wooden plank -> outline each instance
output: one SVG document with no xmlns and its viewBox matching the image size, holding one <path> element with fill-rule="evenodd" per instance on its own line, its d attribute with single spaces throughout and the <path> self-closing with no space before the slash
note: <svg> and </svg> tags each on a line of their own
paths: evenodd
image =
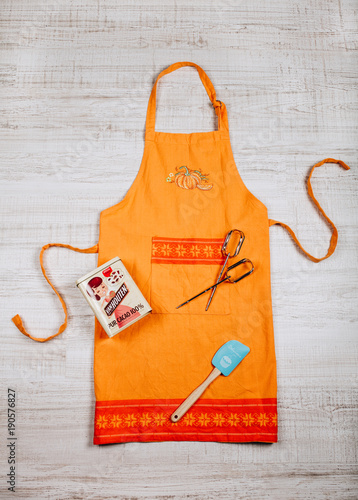
<svg viewBox="0 0 358 500">
<path fill-rule="evenodd" d="M 0 404 L 1 455 L 7 457 L 6 388 L 16 388 L 17 461 L 16 498 L 97 499 L 265 499 L 357 499 L 357 443 L 357 185 L 356 160 L 357 146 L 357 12 L 355 0 L 305 0 L 297 4 L 282 0 L 245 2 L 229 0 L 182 2 L 76 0 L 70 3 L 59 0 L 3 0 L 0 21 L 0 153 L 2 244 L 0 248 L 2 279 L 0 329 L 0 378 L 3 389 Z M 158 72 L 177 60 L 191 60 L 202 66 L 214 83 L 218 98 L 227 104 L 233 154 L 245 185 L 267 206 L 271 217 L 291 224 L 306 249 L 318 256 L 326 252 L 331 232 L 307 196 L 305 182 L 311 166 L 325 157 L 340 158 L 353 168 L 348 173 L 333 164 L 317 170 L 312 183 L 316 197 L 339 229 L 339 244 L 333 257 L 316 265 L 305 259 L 280 227 L 270 229 L 272 288 L 278 369 L 279 441 L 276 445 L 200 443 L 133 443 L 100 447 L 92 445 L 94 408 L 93 377 L 93 318 L 74 284 L 77 278 L 96 266 L 96 256 L 76 254 L 63 249 L 50 249 L 45 256 L 46 270 L 68 304 L 69 326 L 61 336 L 40 346 L 21 335 L 9 319 L 20 312 L 30 332 L 41 337 L 54 333 L 64 318 L 61 306 L 41 274 L 38 257 L 41 246 L 51 241 L 86 247 L 97 243 L 99 212 L 121 200 L 135 178 L 143 154 L 145 114 L 150 91 Z M 162 79 L 158 89 L 157 130 L 176 132 L 208 131 L 217 127 L 213 111 L 194 69 L 185 68 Z M 5 480 L 10 467 L 4 459 L 0 465 L 0 498 L 9 498 Z"/>
</svg>

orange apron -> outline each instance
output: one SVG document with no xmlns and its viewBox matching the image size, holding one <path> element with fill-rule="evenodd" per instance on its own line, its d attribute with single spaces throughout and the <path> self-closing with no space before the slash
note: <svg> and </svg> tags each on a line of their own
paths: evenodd
<svg viewBox="0 0 358 500">
<path fill-rule="evenodd" d="M 98 266 L 117 256 L 121 258 L 153 309 L 153 313 L 112 338 L 108 337 L 96 319 L 95 330 L 94 382 L 96 400 L 94 444 L 140 441 L 162 441 L 169 440 L 239 442 L 277 442 L 276 368 L 270 283 L 269 227 L 279 223 L 288 230 L 296 242 L 312 261 L 321 261 L 306 253 L 289 227 L 268 218 L 266 207 L 247 190 L 237 170 L 231 150 L 226 105 L 217 100 L 214 87 L 204 71 L 192 62 L 181 62 L 172 65 L 158 76 L 150 96 L 147 114 L 144 154 L 138 175 L 125 197 L 120 203 L 103 211 L 100 216 L 100 235 L 98 245 L 84 250 L 56 243 L 43 247 L 40 258 L 42 269 L 48 281 L 42 262 L 43 251 L 50 246 L 63 246 L 78 251 L 98 254 Z M 218 131 L 185 134 L 155 132 L 156 85 L 161 77 L 183 66 L 192 66 L 196 68 L 218 116 Z M 245 257 L 251 259 L 255 267 L 254 273 L 237 284 L 223 284 L 218 287 L 209 310 L 205 311 L 208 293 L 179 309 L 177 305 L 214 283 L 223 262 L 221 247 L 226 233 L 233 228 L 242 230 L 246 237 L 238 259 Z M 212 368 L 211 360 L 218 348 L 231 339 L 239 340 L 250 348 L 250 352 L 229 377 L 219 377 L 178 423 L 171 423 L 170 416 L 177 407 L 205 378 Z M 332 238 L 326 258 L 333 253 L 337 243 L 337 230 L 313 196 L 310 180 L 314 168 L 328 162 L 338 163 L 345 168 L 350 168 L 339 160 L 327 159 L 313 167 L 308 182 L 308 193 L 332 227 Z M 67 314 L 64 302 L 59 296 L 65 311 L 65 321 L 56 334 L 44 339 L 35 338 L 27 333 L 18 315 L 12 319 L 24 334 L 39 341 L 47 340 L 61 333 L 66 326 Z"/>
</svg>

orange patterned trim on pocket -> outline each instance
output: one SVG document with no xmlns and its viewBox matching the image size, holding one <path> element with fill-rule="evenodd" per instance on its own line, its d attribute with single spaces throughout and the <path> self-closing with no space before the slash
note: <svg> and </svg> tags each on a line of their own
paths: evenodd
<svg viewBox="0 0 358 500">
<path fill-rule="evenodd" d="M 142 441 L 140 442 L 157 441 L 208 441 L 231 442 L 277 442 L 277 402 L 275 398 L 267 399 L 218 400 L 201 399 L 189 410 L 179 422 L 171 423 L 170 416 L 183 401 L 172 399 L 158 400 L 96 401 L 94 444 L 98 444 Z"/>
<path fill-rule="evenodd" d="M 173 238 L 153 237 L 152 242 L 152 263 L 188 264 L 224 264 L 224 258 L 221 251 L 224 239 L 220 238 L 180 238 L 182 239 Z"/>
</svg>

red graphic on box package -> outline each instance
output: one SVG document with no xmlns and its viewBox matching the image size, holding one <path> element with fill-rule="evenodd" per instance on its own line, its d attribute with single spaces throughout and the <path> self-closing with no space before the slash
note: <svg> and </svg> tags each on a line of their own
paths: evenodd
<svg viewBox="0 0 358 500">
<path fill-rule="evenodd" d="M 102 271 L 102 274 L 106 277 L 109 284 L 112 285 L 116 284 L 117 283 L 122 279 L 124 275 L 121 269 L 116 269 L 118 270 L 113 271 L 111 267 L 109 267 Z"/>
<path fill-rule="evenodd" d="M 97 301 L 101 301 L 101 306 L 105 315 L 105 306 L 115 297 L 116 293 L 114 290 L 110 290 L 107 284 L 100 277 L 96 276 L 89 281 L 86 288 L 87 292 L 91 297 Z M 141 315 L 137 310 L 135 313 L 131 307 L 120 304 L 114 310 L 115 318 L 119 327 L 121 328 L 134 319 L 139 317 Z"/>
</svg>

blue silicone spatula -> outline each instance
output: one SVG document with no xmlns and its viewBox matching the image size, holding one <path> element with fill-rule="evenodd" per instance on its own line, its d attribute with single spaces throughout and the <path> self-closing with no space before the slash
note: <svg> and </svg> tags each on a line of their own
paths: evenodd
<svg viewBox="0 0 358 500">
<path fill-rule="evenodd" d="M 217 351 L 212 360 L 214 368 L 207 378 L 193 391 L 175 411 L 171 416 L 171 421 L 175 423 L 179 421 L 182 417 L 200 397 L 208 386 L 220 375 L 228 376 L 246 356 L 250 352 L 250 348 L 236 340 L 231 340 L 227 342 Z"/>
</svg>

